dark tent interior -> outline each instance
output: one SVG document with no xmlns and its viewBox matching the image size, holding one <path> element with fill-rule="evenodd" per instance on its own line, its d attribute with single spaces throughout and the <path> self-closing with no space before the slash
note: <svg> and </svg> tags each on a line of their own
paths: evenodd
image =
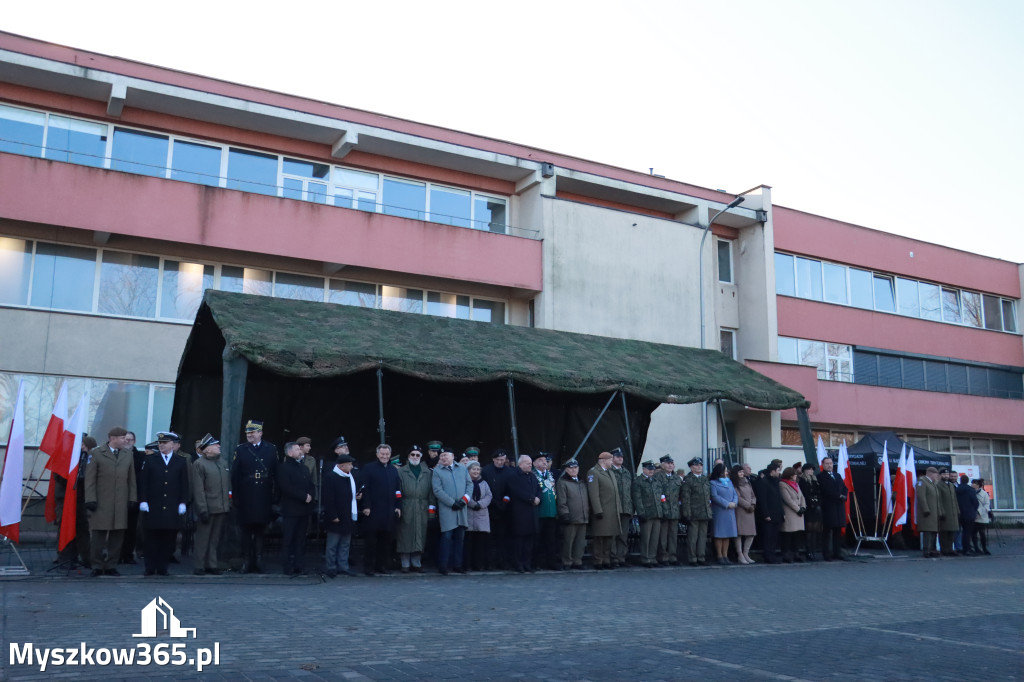
<svg viewBox="0 0 1024 682">
<path fill-rule="evenodd" d="M 383 412 L 386 441 L 402 454 L 409 445 L 437 438 L 458 453 L 473 444 L 481 448 L 484 462 L 495 448 L 513 449 L 510 389 L 513 393 L 519 452 L 550 452 L 558 465 L 573 454 L 591 428 L 595 430 L 580 453 L 581 465 L 589 468 L 600 451 L 619 446 L 636 459 L 643 450 L 652 411 L 661 403 L 689 403 L 722 398 L 765 410 L 807 406 L 802 395 L 716 352 L 644 342 L 321 303 L 288 300 L 208 290 L 199 311 L 179 367 L 172 421 L 188 444 L 208 432 L 219 434 L 228 453 L 241 438 L 245 418 L 264 421 L 265 438 L 279 444 L 305 434 L 314 440 L 314 455 L 325 456 L 328 443 L 340 435 L 348 440 L 357 459 L 366 461 L 379 441 L 379 419 Z"/>
</svg>

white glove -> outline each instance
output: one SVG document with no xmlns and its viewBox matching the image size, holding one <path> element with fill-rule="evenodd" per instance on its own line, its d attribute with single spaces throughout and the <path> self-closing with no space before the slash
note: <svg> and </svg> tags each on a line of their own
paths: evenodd
<svg viewBox="0 0 1024 682">
<path fill-rule="evenodd" d="M 148 502 L 141 502 L 139 505 L 139 511 L 142 512 L 150 512 Z"/>
<path fill-rule="evenodd" d="M 184 515 L 186 512 L 186 504 L 182 503 L 178 505 L 178 515 Z"/>
</svg>

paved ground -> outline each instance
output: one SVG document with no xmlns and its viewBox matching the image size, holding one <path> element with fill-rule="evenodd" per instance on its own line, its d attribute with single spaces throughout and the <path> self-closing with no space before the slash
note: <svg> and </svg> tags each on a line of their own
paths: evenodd
<svg viewBox="0 0 1024 682">
<path fill-rule="evenodd" d="M 1012 680 L 1024 677 L 1024 535 L 1015 532 L 991 557 L 928 560 L 911 557 L 865 558 L 846 563 L 625 570 L 524 575 L 491 573 L 463 576 L 423 575 L 343 578 L 322 582 L 317 577 L 247 576 L 144 578 L 29 577 L 0 579 L 1 679 L 121 679 L 310 680 L 515 680 Z M 10 645 L 30 642 L 37 647 L 130 647 L 184 642 L 188 658 L 218 642 L 221 662 L 199 674 L 187 666 L 48 666 L 12 664 Z M 173 608 L 183 627 L 198 629 L 196 639 L 140 638 L 140 609 L 159 595 Z"/>
</svg>

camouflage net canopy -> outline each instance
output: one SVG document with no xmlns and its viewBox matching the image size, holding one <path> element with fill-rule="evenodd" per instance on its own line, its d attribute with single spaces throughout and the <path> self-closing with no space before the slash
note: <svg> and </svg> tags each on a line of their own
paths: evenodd
<svg viewBox="0 0 1024 682">
<path fill-rule="evenodd" d="M 750 407 L 777 410 L 809 405 L 802 395 L 715 351 L 549 330 L 330 304 L 207 290 L 189 341 L 190 348 L 202 332 L 203 321 L 212 318 L 227 347 L 268 372 L 287 377 L 313 379 L 349 375 L 378 367 L 429 381 L 463 383 L 485 382 L 510 378 L 545 390 L 581 393 L 605 393 L 620 389 L 628 394 L 661 403 L 692 403 L 722 398 Z"/>
</svg>

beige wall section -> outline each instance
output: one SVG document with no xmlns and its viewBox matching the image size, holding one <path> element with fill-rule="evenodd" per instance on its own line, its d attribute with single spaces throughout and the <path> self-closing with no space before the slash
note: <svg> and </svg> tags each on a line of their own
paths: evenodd
<svg viewBox="0 0 1024 682">
<path fill-rule="evenodd" d="M 675 461 L 677 470 L 688 471 L 685 466 L 685 462 L 700 454 L 701 434 L 700 430 L 701 408 L 700 404 L 684 405 L 675 405 L 663 404 L 654 410 L 643 455 L 640 461 L 651 459 L 657 462 L 658 458 L 670 453 Z M 717 429 L 712 422 L 709 429 L 709 447 L 716 447 L 715 438 Z M 713 417 L 713 408 L 709 408 L 709 422 Z"/>
<path fill-rule="evenodd" d="M 681 345 L 698 346 L 699 316 L 696 254 L 701 234 L 700 229 L 663 219 L 550 198 L 545 200 L 544 267 L 545 277 L 539 326 L 568 331 Z"/>
<path fill-rule="evenodd" d="M 0 310 L 0 370 L 9 372 L 107 378 L 124 380 L 173 383 L 176 378 L 178 364 L 191 329 L 189 325 L 9 308 Z"/>
</svg>

